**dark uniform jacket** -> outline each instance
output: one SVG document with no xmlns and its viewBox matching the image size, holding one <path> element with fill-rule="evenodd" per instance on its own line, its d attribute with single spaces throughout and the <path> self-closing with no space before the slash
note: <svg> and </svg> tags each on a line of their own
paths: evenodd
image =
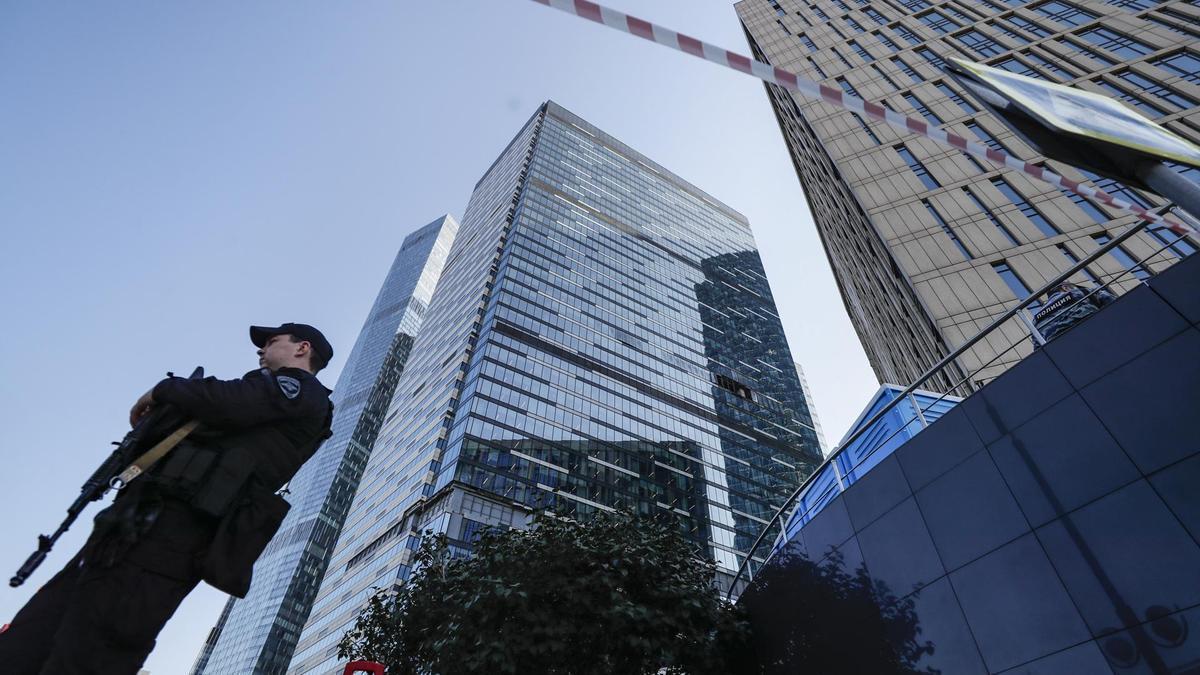
<svg viewBox="0 0 1200 675">
<path fill-rule="evenodd" d="M 245 374 L 241 379 L 221 380 L 211 377 L 196 380 L 174 377 L 162 380 L 153 390 L 154 402 L 174 405 L 186 417 L 200 421 L 206 431 L 199 436 L 227 452 L 249 454 L 255 477 L 273 492 L 281 488 L 312 455 L 328 432 L 332 410 L 328 390 L 311 374 L 300 369 L 283 368 L 274 373 L 264 368 Z"/>
<path fill-rule="evenodd" d="M 179 525 L 167 529 L 162 521 L 130 548 L 129 557 L 135 563 L 181 579 L 195 575 L 219 589 L 241 598 L 248 592 L 253 564 L 277 530 L 290 506 L 276 492 L 287 483 L 329 435 L 333 407 L 327 390 L 314 375 L 302 370 L 286 368 L 273 372 L 263 367 L 236 380 L 167 378 L 153 388 L 154 403 L 171 405 L 186 418 L 198 420 L 202 425 L 143 477 L 133 482 L 127 491 L 132 492 L 126 512 L 144 515 L 150 502 L 157 511 L 152 520 L 168 520 Z M 185 531 L 173 538 L 170 529 Z"/>
<path fill-rule="evenodd" d="M 1049 341 L 1066 330 L 1115 300 L 1114 296 L 1105 289 L 1085 289 L 1076 287 L 1067 292 L 1057 291 L 1048 298 L 1045 304 L 1035 315 L 1035 326 L 1045 341 Z"/>
</svg>

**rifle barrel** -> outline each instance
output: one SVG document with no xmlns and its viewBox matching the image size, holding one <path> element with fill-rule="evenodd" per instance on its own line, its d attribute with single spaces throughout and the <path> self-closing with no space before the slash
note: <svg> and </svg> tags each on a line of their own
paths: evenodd
<svg viewBox="0 0 1200 675">
<path fill-rule="evenodd" d="M 160 405 L 140 421 L 125 437 L 118 446 L 82 486 L 80 494 L 67 509 L 67 516 L 52 535 L 38 535 L 38 549 L 30 556 L 9 581 L 10 587 L 19 587 L 41 565 L 59 537 L 68 530 L 89 503 L 101 499 L 108 491 L 111 479 L 122 471 L 128 463 L 134 459 L 131 453 L 138 448 L 143 432 L 157 424 L 165 417 L 169 409 Z M 197 367 L 188 378 L 197 379 L 203 378 L 203 367 Z"/>
</svg>

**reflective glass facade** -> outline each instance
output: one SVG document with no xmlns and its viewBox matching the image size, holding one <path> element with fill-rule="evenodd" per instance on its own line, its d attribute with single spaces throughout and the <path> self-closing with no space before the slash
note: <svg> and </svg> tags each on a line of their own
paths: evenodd
<svg viewBox="0 0 1200 675">
<path fill-rule="evenodd" d="M 297 474 L 289 486 L 292 508 L 277 534 L 255 566 L 253 586 L 245 599 L 231 599 L 192 671 L 211 674 L 240 673 L 270 674 L 285 672 L 306 619 L 382 423 L 384 414 L 403 370 L 459 226 L 448 214 L 412 233 L 403 242 L 333 391 L 335 410 L 331 436 Z"/>
<path fill-rule="evenodd" d="M 292 673 L 337 673 L 336 644 L 373 588 L 403 581 L 422 530 L 440 530 L 465 553 L 475 532 L 486 526 L 523 526 L 535 510 L 554 509 L 576 517 L 619 508 L 674 517 L 685 534 L 730 575 L 771 514 L 821 459 L 808 407 L 746 218 L 568 111 L 549 102 L 535 114 L 478 184 L 399 388 L 291 668 Z"/>
<path fill-rule="evenodd" d="M 1134 217 L 1085 202 L 1056 188 L 920 137 L 769 85 L 767 90 L 849 315 L 879 381 L 908 384 L 1018 301 L 1022 285 L 1036 290 L 1072 266 L 1067 255 L 1081 258 L 1098 249 L 1095 233 L 1120 231 L 1134 222 Z M 1006 152 L 1077 181 L 1091 181 L 1103 189 L 1157 208 L 1165 202 L 1039 155 L 990 113 L 980 109 L 942 68 L 947 58 L 960 58 L 1111 96 L 1184 138 L 1200 143 L 1200 87 L 1196 76 L 1200 15 L 1194 0 L 1139 1 L 909 0 L 740 0 L 735 7 L 756 58 Z M 1029 341 L 1005 352 L 1028 335 L 1023 326 L 1011 321 L 992 337 L 977 344 L 925 387 L 944 392 L 966 376 L 960 394 L 973 390 L 1031 353 Z M 1138 261 L 1154 256 L 1144 273 L 1154 275 L 1197 247 L 1197 241 L 1185 239 L 1182 247 L 1169 248 L 1149 231 L 1131 238 L 1128 253 Z M 1091 272 L 1106 282 L 1125 273 L 1124 263 L 1112 254 L 1099 259 Z M 1114 284 L 1117 294 L 1136 287 L 1138 279 L 1126 276 Z M 1087 284 L 1086 273 L 1071 280 Z"/>
<path fill-rule="evenodd" d="M 940 418 L 958 402 L 961 398 L 917 390 L 901 401 L 851 443 L 847 444 L 846 440 L 886 406 L 900 396 L 904 389 L 896 385 L 886 384 L 881 386 L 869 403 L 832 453 L 833 459 L 819 469 L 806 488 L 798 497 L 772 550 L 772 556 L 799 534 L 803 527 L 814 519 L 825 506 L 858 481 L 907 441 Z"/>
</svg>

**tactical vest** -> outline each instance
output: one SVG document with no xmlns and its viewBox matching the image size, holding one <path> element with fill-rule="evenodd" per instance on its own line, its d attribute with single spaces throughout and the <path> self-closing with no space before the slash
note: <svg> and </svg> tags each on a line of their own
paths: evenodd
<svg viewBox="0 0 1200 675">
<path fill-rule="evenodd" d="M 149 476 L 161 495 L 185 502 L 195 511 L 219 520 L 216 531 L 208 546 L 193 563 L 202 580 L 219 589 L 236 597 L 244 597 L 249 590 L 253 565 L 278 530 L 291 506 L 260 474 L 255 447 L 243 447 L 238 435 L 202 435 L 198 438 L 185 440 Z M 331 411 L 325 419 L 324 432 L 313 441 L 310 447 L 298 454 L 298 460 L 286 475 L 273 477 L 287 482 L 330 434 Z"/>
<path fill-rule="evenodd" d="M 160 488 L 164 494 L 185 501 L 200 512 L 219 518 L 225 516 L 236 502 L 236 497 L 244 491 L 254 475 L 255 465 L 253 452 L 243 448 L 229 448 L 215 440 L 207 442 L 182 441 L 151 475 L 152 479 Z"/>
</svg>

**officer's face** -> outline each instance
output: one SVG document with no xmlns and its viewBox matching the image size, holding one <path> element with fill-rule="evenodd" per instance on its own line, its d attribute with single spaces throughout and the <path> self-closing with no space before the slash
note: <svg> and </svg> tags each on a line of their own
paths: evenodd
<svg viewBox="0 0 1200 675">
<path fill-rule="evenodd" d="M 293 342 L 290 335 L 278 335 L 270 337 L 262 348 L 258 350 L 260 366 L 268 368 L 273 371 L 282 367 L 295 365 L 296 361 L 303 358 L 299 353 L 307 342 Z"/>
</svg>

